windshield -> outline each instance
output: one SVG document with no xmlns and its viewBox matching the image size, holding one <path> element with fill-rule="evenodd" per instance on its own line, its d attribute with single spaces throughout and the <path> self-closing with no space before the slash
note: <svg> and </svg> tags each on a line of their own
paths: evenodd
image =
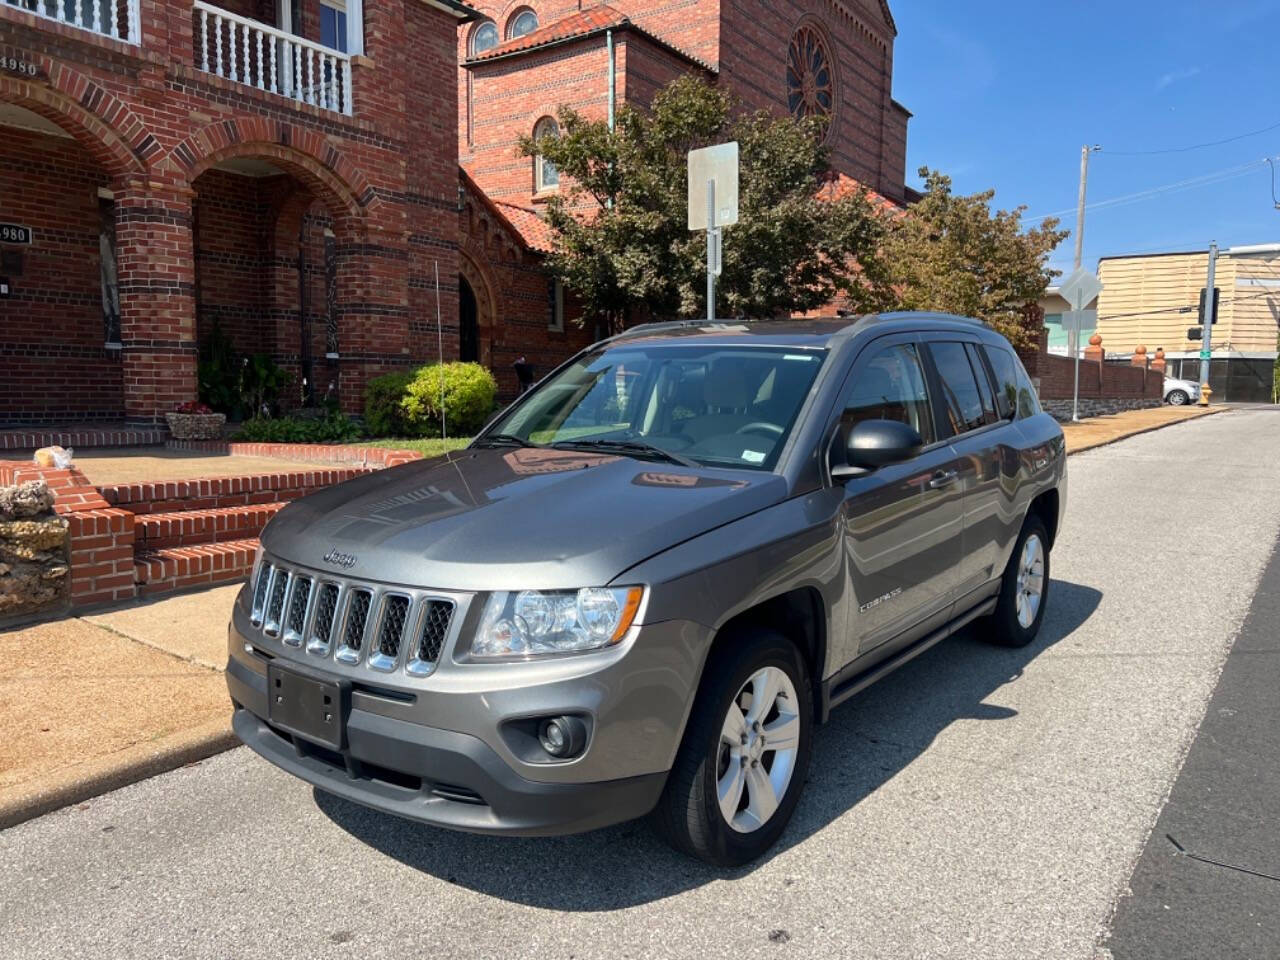
<svg viewBox="0 0 1280 960">
<path fill-rule="evenodd" d="M 499 419 L 478 442 L 497 437 L 541 446 L 576 447 L 704 465 L 769 470 L 774 466 L 827 352 L 822 349 L 667 343 L 623 344 L 585 355 L 543 383 L 518 408 Z"/>
</svg>

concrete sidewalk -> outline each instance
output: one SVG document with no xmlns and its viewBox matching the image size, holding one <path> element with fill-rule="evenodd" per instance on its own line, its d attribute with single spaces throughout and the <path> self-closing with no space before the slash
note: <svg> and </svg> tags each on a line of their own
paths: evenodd
<svg viewBox="0 0 1280 960">
<path fill-rule="evenodd" d="M 229 726 L 230 709 L 222 673 L 226 655 L 226 628 L 237 585 L 137 604 L 84 618 L 71 618 L 0 633 L 0 724 L 7 734 L 0 742 L 0 828 L 228 749 L 236 743 Z"/>
<path fill-rule="evenodd" d="M 221 673 L 226 659 L 226 627 L 238 584 L 137 603 L 111 611 L 0 633 L 0 725 L 11 734 L 0 747 L 0 829 L 227 749 L 237 744 L 229 725 L 229 703 Z M 1070 454 L 1222 410 L 1227 408 L 1166 407 L 1091 419 L 1064 427 Z"/>
</svg>

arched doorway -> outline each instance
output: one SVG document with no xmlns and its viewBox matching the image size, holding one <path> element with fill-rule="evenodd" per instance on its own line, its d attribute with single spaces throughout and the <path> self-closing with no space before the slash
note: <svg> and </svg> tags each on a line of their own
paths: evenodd
<svg viewBox="0 0 1280 960">
<path fill-rule="evenodd" d="M 459 357 L 462 362 L 480 362 L 480 349 L 477 299 L 474 292 L 466 278 L 459 275 Z"/>
</svg>

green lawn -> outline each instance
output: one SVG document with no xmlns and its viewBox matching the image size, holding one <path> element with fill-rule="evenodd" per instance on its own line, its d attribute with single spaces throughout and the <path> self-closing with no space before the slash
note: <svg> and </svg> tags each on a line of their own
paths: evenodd
<svg viewBox="0 0 1280 960">
<path fill-rule="evenodd" d="M 413 450 L 421 452 L 426 457 L 431 457 L 462 448 L 471 442 L 472 437 L 463 437 L 457 438 L 451 437 L 446 440 L 442 440 L 438 438 L 411 439 L 380 438 L 361 441 L 353 446 L 368 446 L 401 450 Z"/>
</svg>

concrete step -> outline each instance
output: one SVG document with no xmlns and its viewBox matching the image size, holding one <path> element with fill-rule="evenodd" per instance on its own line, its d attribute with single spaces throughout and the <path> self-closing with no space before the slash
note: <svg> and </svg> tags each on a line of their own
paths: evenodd
<svg viewBox="0 0 1280 960">
<path fill-rule="evenodd" d="M 344 467 L 329 469 L 310 469 L 277 473 L 167 481 L 141 482 L 99 486 L 100 492 L 110 505 L 139 514 L 171 513 L 181 511 L 200 511 L 285 502 L 370 472 L 367 467 Z"/>
<path fill-rule="evenodd" d="M 149 596 L 161 593 L 232 582 L 245 579 L 250 575 L 258 543 L 256 537 L 216 543 L 135 550 L 134 566 L 139 595 Z"/>
<path fill-rule="evenodd" d="M 138 549 L 150 550 L 174 547 L 226 542 L 256 537 L 267 523 L 286 503 L 280 502 L 210 509 L 138 514 L 134 516 L 135 543 Z"/>
</svg>

